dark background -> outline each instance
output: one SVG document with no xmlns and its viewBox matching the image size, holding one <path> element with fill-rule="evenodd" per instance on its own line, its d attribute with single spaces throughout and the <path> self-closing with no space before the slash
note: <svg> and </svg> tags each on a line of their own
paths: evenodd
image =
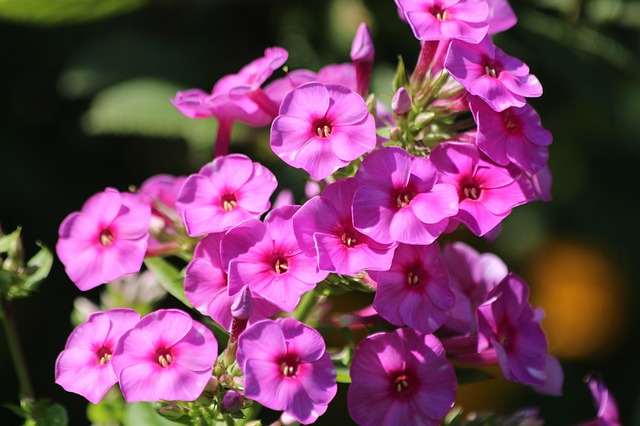
<svg viewBox="0 0 640 426">
<path fill-rule="evenodd" d="M 168 102 L 176 91 L 195 87 L 207 90 L 223 75 L 236 72 L 270 46 L 279 45 L 290 51 L 288 67 L 316 69 L 329 63 L 348 61 L 351 38 L 361 20 L 369 22 L 377 51 L 373 86 L 386 103 L 392 96 L 389 82 L 399 53 L 410 70 L 420 49 L 408 26 L 399 20 L 392 0 L 336 0 L 332 1 L 264 0 L 129 0 L 14 0 L 0 2 L 0 120 L 0 224 L 6 233 L 21 225 L 27 254 L 36 253 L 36 239 L 54 249 L 60 222 L 92 195 L 108 186 L 124 190 L 157 173 L 190 174 L 211 158 L 216 120 L 195 121 L 182 117 Z M 599 372 L 618 402 L 623 424 L 640 424 L 639 374 L 637 343 L 640 317 L 638 308 L 638 177 L 640 153 L 640 95 L 639 64 L 640 2 L 626 0 L 511 1 L 520 20 L 518 25 L 495 40 L 504 51 L 525 61 L 545 86 L 544 96 L 531 101 L 554 136 L 550 164 L 554 178 L 553 201 L 520 207 L 504 222 L 504 231 L 493 244 L 477 239 L 467 240 L 477 248 L 497 253 L 532 285 L 532 302 L 548 312 L 544 324 L 552 353 L 561 359 L 567 375 L 563 398 L 539 397 L 523 387 L 501 381 L 461 387 L 459 399 L 466 409 L 496 409 L 506 414 L 516 407 L 537 405 L 550 425 L 574 424 L 596 416 L 591 397 L 581 378 L 589 372 Z M 15 302 L 19 330 L 37 395 L 62 403 L 69 411 L 72 424 L 85 424 L 86 401 L 54 384 L 53 365 L 72 329 L 69 319 L 74 298 L 83 295 L 97 300 L 99 288 L 82 295 L 66 276 L 57 259 L 50 277 L 33 297 Z M 248 153 L 274 171 L 282 184 L 301 194 L 302 181 L 268 151 L 268 131 L 237 127 L 231 150 Z M 4 339 L 0 334 L 0 401 L 17 402 L 17 383 Z M 345 396 L 340 393 L 320 423 L 347 422 Z M 18 424 L 18 419 L 0 406 L 2 424 Z"/>
</svg>

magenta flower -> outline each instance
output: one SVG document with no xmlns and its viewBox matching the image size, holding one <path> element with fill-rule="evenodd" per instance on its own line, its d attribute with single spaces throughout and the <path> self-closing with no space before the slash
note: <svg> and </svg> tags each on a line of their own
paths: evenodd
<svg viewBox="0 0 640 426">
<path fill-rule="evenodd" d="M 325 412 L 329 403 L 334 397 L 337 390 L 335 369 L 327 353 L 322 336 L 314 329 L 291 318 L 285 318 L 274 321 L 268 320 L 260 321 L 247 329 L 239 338 L 238 343 L 237 361 L 244 374 L 246 396 L 273 410 L 281 410 L 301 423 L 306 424 L 312 423 Z"/>
<path fill-rule="evenodd" d="M 455 40 L 451 44 L 445 62 L 445 67 L 452 77 L 460 83 L 468 92 L 481 98 L 495 111 L 500 112 L 510 107 L 523 107 L 526 102 L 525 97 L 538 97 L 542 95 L 542 86 L 536 77 L 529 72 L 528 66 L 518 59 L 507 55 L 493 44 L 490 37 L 486 37 L 480 44 L 471 44 Z"/>
<path fill-rule="evenodd" d="M 456 394 L 457 382 L 453 367 L 446 358 L 445 352 L 440 342 L 433 335 L 420 333 L 412 329 L 405 328 L 386 333 L 379 333 L 366 337 L 356 348 L 351 368 L 351 383 L 348 393 L 348 407 L 350 415 L 359 425 L 366 426 L 380 425 L 437 426 L 453 406 Z"/>
<path fill-rule="evenodd" d="M 454 294 L 449 287 L 449 277 L 446 269 L 440 258 L 439 246 L 436 242 L 431 245 L 410 245 L 400 244 L 395 251 L 393 262 L 389 270 L 372 274 L 377 284 L 373 306 L 382 317 L 394 325 L 401 326 L 406 325 L 423 333 L 432 333 L 443 324 L 455 302 Z"/>
<path fill-rule="evenodd" d="M 291 166 L 304 169 L 316 180 L 323 179 L 375 147 L 376 141 L 375 121 L 362 98 L 344 86 L 307 83 L 295 89 L 286 96 L 280 108 L 280 114 L 272 124 L 270 141 L 273 151 L 284 161 Z"/>
<path fill-rule="evenodd" d="M 487 295 L 486 300 L 477 310 L 478 336 L 478 353 L 490 348 L 495 350 L 499 364 L 505 378 L 512 381 L 534 386 L 544 385 L 547 380 L 546 374 L 547 364 L 547 345 L 546 338 L 540 324 L 542 314 L 531 307 L 528 300 L 529 290 L 525 282 L 517 275 L 510 273 L 491 291 Z"/>
<path fill-rule="evenodd" d="M 601 379 L 591 376 L 586 380 L 594 399 L 595 404 L 598 410 L 596 418 L 590 421 L 582 423 L 578 426 L 621 426 L 616 402 L 615 400 Z"/>
<path fill-rule="evenodd" d="M 128 274 L 139 271 L 147 249 L 149 236 L 148 231 L 151 215 L 150 208 L 135 195 L 121 192 L 108 187 L 105 191 L 94 195 L 86 201 L 80 212 L 75 212 L 67 216 L 61 224 L 59 230 L 59 239 L 55 249 L 64 266 L 66 273 L 79 289 L 85 291 Z"/>
<path fill-rule="evenodd" d="M 313 289 L 317 283 L 324 279 L 329 274 L 318 269 L 316 256 L 308 256 L 302 252 L 294 235 L 292 218 L 300 206 L 284 206 L 269 213 L 263 222 L 252 218 L 230 229 L 221 241 L 221 261 L 229 274 L 229 295 L 237 294 L 245 285 L 249 287 L 253 295 L 262 297 L 287 312 L 291 312 L 295 307 L 304 293 Z"/>
<path fill-rule="evenodd" d="M 437 171 L 428 158 L 416 157 L 397 147 L 386 147 L 367 156 L 355 176 L 356 190 L 353 202 L 353 224 L 356 229 L 378 242 L 388 244 L 396 241 L 409 244 L 430 244 L 445 230 L 449 218 L 458 213 L 458 197 L 454 187 L 447 183 L 437 183 Z"/>
<path fill-rule="evenodd" d="M 549 157 L 548 148 L 552 140 L 551 132 L 541 126 L 540 117 L 529 104 L 519 108 L 515 107 L 508 108 L 501 112 L 497 112 L 492 109 L 483 101 L 476 97 L 470 97 L 469 101 L 470 107 L 477 125 L 477 146 L 490 158 L 495 162 L 504 166 L 513 163 L 522 169 L 530 173 L 536 173 L 546 165 Z"/>
<path fill-rule="evenodd" d="M 509 4 L 507 0 L 486 0 L 489 7 L 489 14 L 486 22 L 489 24 L 488 33 L 491 35 L 508 30 L 516 24 L 517 20 L 515 13 Z"/>
<path fill-rule="evenodd" d="M 364 270 L 385 270 L 389 268 L 393 258 L 393 254 L 396 244 L 392 242 L 387 244 L 379 243 L 368 237 L 355 229 L 352 223 L 351 205 L 355 189 L 355 183 L 352 177 L 330 184 L 319 197 L 314 197 L 302 206 L 293 219 L 294 232 L 301 249 L 309 256 L 317 256 L 319 268 L 324 271 L 335 272 L 339 274 L 355 275 Z"/>
<path fill-rule="evenodd" d="M 161 240 L 154 238 L 163 234 L 171 235 L 175 233 L 174 224 L 181 223 L 175 206 L 180 191 L 186 179 L 186 176 L 173 176 L 165 174 L 152 176 L 152 177 L 144 181 L 137 193 L 143 201 L 151 207 L 151 215 L 149 247 L 152 251 L 154 249 L 161 250 L 167 238 L 160 238 Z"/>
<path fill-rule="evenodd" d="M 90 315 L 87 321 L 76 327 L 69 337 L 64 349 L 57 358 L 55 369 L 55 382 L 66 390 L 83 396 L 93 404 L 100 402 L 109 389 L 118 381 L 112 365 L 111 360 L 118 339 L 140 320 L 140 314 L 130 309 L 113 309 L 106 312 L 96 312 Z"/>
<path fill-rule="evenodd" d="M 487 293 L 493 289 L 508 273 L 508 269 L 505 263 L 494 254 L 490 253 L 481 254 L 463 242 L 456 242 L 445 245 L 442 255 L 442 259 L 447 267 L 450 279 L 450 285 L 455 295 L 455 305 L 445 323 L 444 327 L 447 331 L 463 336 L 471 335 L 477 332 L 475 313 L 477 308 L 485 301 Z"/>
<path fill-rule="evenodd" d="M 227 330 L 231 330 L 233 317 L 231 309 L 236 297 L 229 295 L 228 280 L 227 274 L 221 263 L 220 254 L 220 244 L 223 237 L 222 233 L 208 235 L 201 240 L 196 247 L 193 259 L 186 268 L 184 283 L 186 296 L 196 309 L 202 313 L 209 316 Z M 253 305 L 253 312 L 250 317 L 250 322 L 260 320 L 271 316 L 278 312 L 278 308 L 262 298 L 254 297 L 252 301 Z"/>
<path fill-rule="evenodd" d="M 476 1 L 472 0 L 394 0 L 411 27 L 416 38 L 421 41 L 430 40 L 444 40 L 457 39 L 472 43 L 478 43 L 486 36 L 488 28 L 487 21 L 489 9 L 485 0 Z"/>
<path fill-rule="evenodd" d="M 508 169 L 497 165 L 482 157 L 475 145 L 464 143 L 448 142 L 440 145 L 434 149 L 430 157 L 433 163 L 440 173 L 440 181 L 454 185 L 457 190 L 459 199 L 459 213 L 453 218 L 465 224 L 475 235 L 482 236 L 494 228 L 510 213 L 512 208 L 525 203 L 533 199 L 533 191 L 529 182 L 519 176 L 514 174 Z"/>
<path fill-rule="evenodd" d="M 210 330 L 200 323 L 193 321 L 190 315 L 175 309 L 154 311 L 141 319 L 135 326 L 121 337 L 116 346 L 112 359 L 114 371 L 118 377 L 125 402 L 172 400 L 192 401 L 200 396 L 212 375 L 212 367 L 217 357 L 217 343 Z"/>
<path fill-rule="evenodd" d="M 270 204 L 269 199 L 277 186 L 275 176 L 263 166 L 240 154 L 234 154 L 215 158 L 212 163 L 206 164 L 197 174 L 189 176 L 183 186 L 176 204 L 177 210 L 185 224 L 188 234 L 193 237 L 227 230 L 238 223 L 251 218 L 256 218 L 269 209 Z"/>
</svg>

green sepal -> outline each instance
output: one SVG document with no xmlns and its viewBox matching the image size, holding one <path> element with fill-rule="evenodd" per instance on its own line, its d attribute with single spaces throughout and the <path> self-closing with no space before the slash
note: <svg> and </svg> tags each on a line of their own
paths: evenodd
<svg viewBox="0 0 640 426">
<path fill-rule="evenodd" d="M 406 73 L 405 67 L 402 56 L 398 56 L 398 63 L 395 74 L 394 79 L 392 85 L 394 95 L 399 88 L 408 86 L 409 82 Z"/>
</svg>

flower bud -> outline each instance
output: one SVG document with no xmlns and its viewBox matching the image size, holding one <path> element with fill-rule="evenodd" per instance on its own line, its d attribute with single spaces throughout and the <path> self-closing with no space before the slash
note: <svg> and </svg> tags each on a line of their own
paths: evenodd
<svg viewBox="0 0 640 426">
<path fill-rule="evenodd" d="M 375 51 L 368 26 L 363 21 L 359 27 L 352 43 L 350 55 L 351 60 L 355 62 L 366 62 L 371 63 L 374 61 Z"/>
<path fill-rule="evenodd" d="M 247 286 L 244 286 L 241 291 L 236 297 L 231 307 L 231 311 L 233 318 L 241 320 L 246 320 L 250 317 L 253 312 L 253 302 L 250 290 Z"/>
<path fill-rule="evenodd" d="M 229 390 L 223 397 L 222 402 L 221 411 L 227 413 L 232 413 L 238 411 L 242 408 L 244 401 L 244 397 L 238 392 L 234 390 Z"/>
<path fill-rule="evenodd" d="M 396 92 L 392 99 L 392 108 L 394 112 L 398 115 L 404 115 L 410 111 L 411 107 L 411 99 L 408 93 L 404 87 L 400 87 Z"/>
<path fill-rule="evenodd" d="M 158 410 L 158 414 L 167 419 L 172 420 L 177 420 L 181 418 L 185 415 L 185 409 L 178 404 L 172 403 L 172 404 L 161 406 Z"/>
</svg>

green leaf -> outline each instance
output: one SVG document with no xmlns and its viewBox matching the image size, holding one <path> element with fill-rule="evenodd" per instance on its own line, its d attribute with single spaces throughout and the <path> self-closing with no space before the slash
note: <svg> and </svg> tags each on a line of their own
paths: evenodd
<svg viewBox="0 0 640 426">
<path fill-rule="evenodd" d="M 145 258 L 144 262 L 147 268 L 155 274 L 159 282 L 167 292 L 176 298 L 189 308 L 193 308 L 192 304 L 188 300 L 185 295 L 184 288 L 184 273 L 176 268 L 165 260 L 158 257 Z"/>
<path fill-rule="evenodd" d="M 27 272 L 28 274 L 23 284 L 24 288 L 29 291 L 35 290 L 35 286 L 45 279 L 48 276 L 53 264 L 53 256 L 50 250 L 39 242 L 35 243 L 40 247 L 40 251 L 27 262 Z"/>
<path fill-rule="evenodd" d="M 47 26 L 61 25 L 85 22 L 133 11 L 146 4 L 148 0 L 0 0 L 0 18 L 33 24 Z"/>
<path fill-rule="evenodd" d="M 126 406 L 126 410 L 124 422 L 123 421 L 124 426 L 138 426 L 142 425 L 149 426 L 175 426 L 175 423 L 164 418 L 157 413 L 155 408 L 151 403 L 141 402 L 137 402 L 135 403 L 128 403 Z"/>
<path fill-rule="evenodd" d="M 406 74 L 405 67 L 402 56 L 398 56 L 398 63 L 392 87 L 394 95 L 400 87 L 406 87 L 408 84 L 408 79 Z"/>
<path fill-rule="evenodd" d="M 489 380 L 496 377 L 484 371 L 476 368 L 471 368 L 455 367 L 455 371 L 457 378 L 459 384 L 466 384 L 484 381 Z"/>
<path fill-rule="evenodd" d="M 20 239 L 21 228 L 17 228 L 14 232 L 6 235 L 0 233 L 0 254 L 7 254 L 7 257 L 4 262 L 5 270 L 8 265 L 21 265 L 22 263 L 21 259 L 19 259 L 20 248 L 21 244 Z"/>
<path fill-rule="evenodd" d="M 338 366 L 340 367 L 336 367 L 336 381 L 339 383 L 343 383 L 347 384 L 351 383 L 351 379 L 350 375 L 349 368 L 345 366 Z"/>
</svg>

